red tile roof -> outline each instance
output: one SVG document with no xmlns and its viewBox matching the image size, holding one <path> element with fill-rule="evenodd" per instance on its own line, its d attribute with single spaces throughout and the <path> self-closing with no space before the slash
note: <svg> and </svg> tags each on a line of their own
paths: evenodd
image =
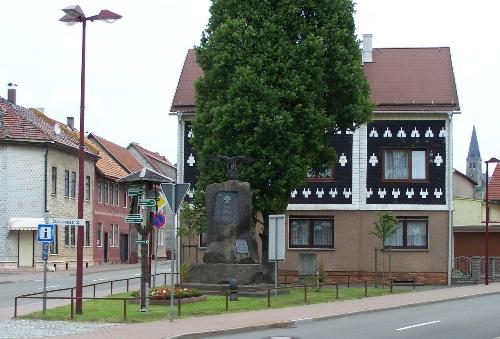
<svg viewBox="0 0 500 339">
<path fill-rule="evenodd" d="M 107 161 L 101 163 L 103 172 L 104 174 L 109 173 L 109 175 L 118 178 L 123 176 L 126 174 L 132 173 L 141 169 L 142 169 L 142 165 L 128 152 L 126 148 L 122 147 L 92 133 L 89 136 L 99 144 L 109 155 L 113 159 L 114 165 L 111 164 Z M 121 167 L 121 171 L 116 167 Z"/>
<path fill-rule="evenodd" d="M 157 152 L 153 152 L 149 150 L 144 148 L 137 143 L 132 143 L 130 144 L 136 147 L 136 148 L 143 156 L 151 158 L 162 163 L 166 165 L 172 166 L 172 165 L 168 159 L 162 155 L 161 155 Z"/>
<path fill-rule="evenodd" d="M 500 201 L 500 165 L 496 163 L 496 166 L 490 179 L 488 187 L 489 191 L 488 193 L 490 201 L 491 200 L 496 200 Z"/>
<path fill-rule="evenodd" d="M 446 47 L 438 48 L 373 48 L 373 62 L 365 64 L 365 72 L 371 88 L 371 99 L 377 106 L 376 110 L 459 110 L 459 105 L 451 59 L 450 49 Z M 204 73 L 196 62 L 195 50 L 190 49 L 187 54 L 171 107 L 171 112 L 180 112 L 195 113 L 195 100 L 194 81 Z"/>
<path fill-rule="evenodd" d="M 71 149 L 78 150 L 79 146 L 79 131 L 48 117 L 41 112 L 35 109 L 27 109 L 21 106 L 11 103 L 0 97 L 0 139 L 9 140 L 42 140 L 51 141 Z M 100 152 L 85 138 L 85 152 L 89 155 L 97 157 Z"/>
</svg>

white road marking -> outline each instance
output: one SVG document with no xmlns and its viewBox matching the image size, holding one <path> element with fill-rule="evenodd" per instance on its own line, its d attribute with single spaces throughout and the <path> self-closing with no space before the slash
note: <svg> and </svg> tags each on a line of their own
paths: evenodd
<svg viewBox="0 0 500 339">
<path fill-rule="evenodd" d="M 441 320 L 438 320 L 434 321 L 423 323 L 413 325 L 400 328 L 396 329 L 396 331 L 399 331 L 413 328 L 423 326 L 441 322 Z"/>
</svg>

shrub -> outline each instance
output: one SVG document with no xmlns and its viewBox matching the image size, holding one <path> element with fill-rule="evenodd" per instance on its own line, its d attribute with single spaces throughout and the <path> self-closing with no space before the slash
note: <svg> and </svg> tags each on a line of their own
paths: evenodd
<svg viewBox="0 0 500 339">
<path fill-rule="evenodd" d="M 185 262 L 181 264 L 180 269 L 180 273 L 181 281 L 184 282 L 189 282 L 189 281 L 191 277 L 191 267 L 192 267 L 191 263 L 187 262 Z"/>
</svg>

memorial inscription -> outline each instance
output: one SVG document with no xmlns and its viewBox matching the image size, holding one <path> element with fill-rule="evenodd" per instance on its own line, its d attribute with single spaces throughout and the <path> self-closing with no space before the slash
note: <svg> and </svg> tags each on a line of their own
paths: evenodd
<svg viewBox="0 0 500 339">
<path fill-rule="evenodd" d="M 229 192 L 221 191 L 216 194 L 214 214 L 214 219 L 216 223 L 221 225 L 238 224 L 239 220 L 239 201 L 237 192 Z"/>
<path fill-rule="evenodd" d="M 235 243 L 236 251 L 238 254 L 249 254 L 249 250 L 247 241 L 244 239 L 235 239 Z"/>
</svg>

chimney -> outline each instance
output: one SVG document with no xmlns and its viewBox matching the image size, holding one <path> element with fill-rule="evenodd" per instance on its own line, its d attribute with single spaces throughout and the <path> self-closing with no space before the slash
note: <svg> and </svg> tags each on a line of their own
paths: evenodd
<svg viewBox="0 0 500 339">
<path fill-rule="evenodd" d="M 9 83 L 8 86 L 8 101 L 14 104 L 16 104 L 16 90 L 17 84 Z"/>
<path fill-rule="evenodd" d="M 373 52 L 372 45 L 372 34 L 363 34 L 363 45 L 362 58 L 363 64 L 365 63 L 369 63 L 373 62 L 372 53 Z"/>
<path fill-rule="evenodd" d="M 67 117 L 67 126 L 71 128 L 73 131 L 74 129 L 74 117 Z"/>
</svg>

